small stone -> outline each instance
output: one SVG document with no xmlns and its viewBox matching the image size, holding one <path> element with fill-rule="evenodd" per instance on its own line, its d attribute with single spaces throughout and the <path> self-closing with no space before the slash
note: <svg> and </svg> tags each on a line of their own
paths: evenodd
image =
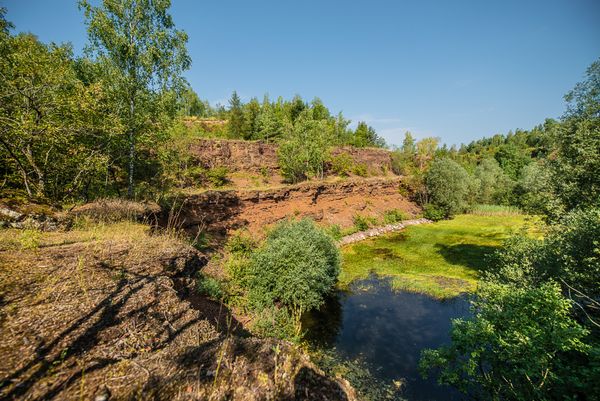
<svg viewBox="0 0 600 401">
<path fill-rule="evenodd" d="M 106 386 L 105 386 L 101 388 L 100 389 L 94 398 L 94 401 L 108 401 L 111 395 L 110 392 Z"/>
</svg>

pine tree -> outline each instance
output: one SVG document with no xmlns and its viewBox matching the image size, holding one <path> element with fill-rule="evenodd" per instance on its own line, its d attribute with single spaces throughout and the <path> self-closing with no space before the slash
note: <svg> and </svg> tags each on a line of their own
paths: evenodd
<svg viewBox="0 0 600 401">
<path fill-rule="evenodd" d="M 240 138 L 244 138 L 244 131 L 245 120 L 243 111 L 242 107 L 242 103 L 236 91 L 234 91 L 229 101 L 230 106 L 229 111 L 229 119 L 228 128 L 230 137 L 238 139 Z"/>
</svg>

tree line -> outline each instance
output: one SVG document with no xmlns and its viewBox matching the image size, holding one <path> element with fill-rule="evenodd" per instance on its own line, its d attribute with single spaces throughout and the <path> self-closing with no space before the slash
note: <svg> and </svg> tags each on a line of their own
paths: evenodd
<svg viewBox="0 0 600 401">
<path fill-rule="evenodd" d="M 185 83 L 180 74 L 191 65 L 185 46 L 187 34 L 176 29 L 168 12 L 170 2 L 143 0 L 104 1 L 98 8 L 83 0 L 78 3 L 84 11 L 89 40 L 83 55 L 75 58 L 70 44 L 43 44 L 31 33 L 11 34 L 12 24 L 5 19 L 5 9 L 0 9 L 0 96 L 2 103 L 0 110 L 1 129 L 0 150 L 3 189 L 24 191 L 28 198 L 49 201 L 62 201 L 66 199 L 87 199 L 98 196 L 127 194 L 133 198 L 137 183 L 159 181 L 160 166 L 154 154 L 157 144 L 165 140 L 164 135 L 178 108 L 178 93 Z"/>
<path fill-rule="evenodd" d="M 386 144 L 384 139 L 377 134 L 375 130 L 363 121 L 359 121 L 355 129 L 350 128 L 351 121 L 345 118 L 341 112 L 334 116 L 318 97 L 309 102 L 296 95 L 290 100 L 285 100 L 280 96 L 274 101 L 266 94 L 260 102 L 255 96 L 245 104 L 235 90 L 232 94 L 227 108 L 222 105 L 212 106 L 206 101 L 201 100 L 191 87 L 184 89 L 181 108 L 187 117 L 215 118 L 228 121 L 226 125 L 216 135 L 232 139 L 259 140 L 270 142 L 278 142 L 294 136 L 294 133 L 301 129 L 299 126 L 314 123 L 320 123 L 323 134 L 332 146 L 378 147 L 385 148 Z"/>
<path fill-rule="evenodd" d="M 600 197 L 600 146 L 599 123 L 600 61 L 596 61 L 588 69 L 584 80 L 565 96 L 566 112 L 559 120 L 549 119 L 530 130 L 520 130 L 477 140 L 459 147 L 439 146 L 437 138 L 426 138 L 416 142 L 410 133 L 406 134 L 402 145 L 393 152 L 394 171 L 407 177 L 407 184 L 416 200 L 423 205 L 432 217 L 443 218 L 466 211 L 475 204 L 496 204 L 517 206 L 527 213 L 545 215 L 550 221 L 557 221 L 564 214 L 576 208 L 598 206 Z"/>
</svg>

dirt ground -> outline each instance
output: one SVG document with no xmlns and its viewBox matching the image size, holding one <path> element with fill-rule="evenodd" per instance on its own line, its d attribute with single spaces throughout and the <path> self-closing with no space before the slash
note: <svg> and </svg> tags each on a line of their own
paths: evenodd
<svg viewBox="0 0 600 401">
<path fill-rule="evenodd" d="M 148 226 L 125 222 L 94 225 L 63 232 L 42 233 L 32 230 L 0 229 L 0 389 L 0 399 L 13 400 L 219 400 L 351 400 L 356 398 L 348 383 L 324 376 L 300 349 L 289 343 L 252 337 L 224 305 L 205 299 L 190 304 L 188 298 L 193 290 L 194 275 L 207 263 L 205 257 L 176 236 L 152 233 Z"/>
<path fill-rule="evenodd" d="M 368 178 L 308 182 L 294 185 L 272 187 L 263 189 L 246 189 L 211 191 L 182 194 L 183 204 L 179 216 L 182 226 L 193 232 L 194 227 L 220 229 L 224 232 L 234 229 L 245 228 L 258 235 L 264 227 L 289 217 L 309 217 L 323 225 L 337 224 L 342 228 L 353 226 L 353 219 L 358 215 L 372 218 L 381 221 L 386 211 L 396 209 L 403 212 L 408 219 L 420 213 L 420 208 L 401 191 L 402 177 L 372 177 Z"/>
</svg>

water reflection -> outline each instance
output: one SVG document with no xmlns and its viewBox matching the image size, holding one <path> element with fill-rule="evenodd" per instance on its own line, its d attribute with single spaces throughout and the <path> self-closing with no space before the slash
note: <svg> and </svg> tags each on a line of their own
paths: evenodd
<svg viewBox="0 0 600 401">
<path fill-rule="evenodd" d="M 392 291 L 388 281 L 374 276 L 369 279 L 354 283 L 349 292 L 341 292 L 332 297 L 320 311 L 312 313 L 304 319 L 303 324 L 307 331 L 307 339 L 315 345 L 329 349 L 334 348 L 339 356 L 350 360 L 361 359 L 365 361 L 374 375 L 379 379 L 388 381 L 401 379 L 405 381 L 405 388 L 402 395 L 409 400 L 419 401 L 432 400 L 458 400 L 462 399 L 458 392 L 445 386 L 438 386 L 433 379 L 423 380 L 418 373 L 418 363 L 421 350 L 425 348 L 434 348 L 448 342 L 452 318 L 469 316 L 468 301 L 464 295 L 450 300 L 440 301 L 421 294 Z"/>
</svg>

